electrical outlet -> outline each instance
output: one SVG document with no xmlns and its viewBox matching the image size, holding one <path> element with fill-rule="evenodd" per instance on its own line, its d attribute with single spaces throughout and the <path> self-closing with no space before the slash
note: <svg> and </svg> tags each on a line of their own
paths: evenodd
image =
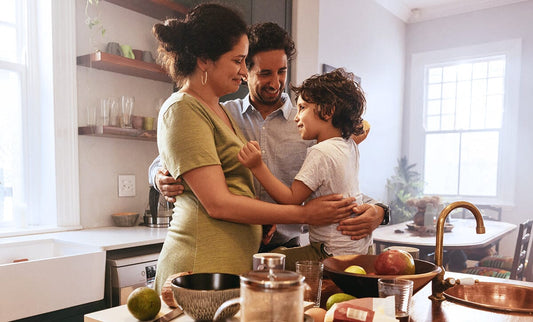
<svg viewBox="0 0 533 322">
<path fill-rule="evenodd" d="M 135 196 L 135 175 L 119 175 L 118 178 L 118 193 L 119 197 L 131 197 Z"/>
</svg>

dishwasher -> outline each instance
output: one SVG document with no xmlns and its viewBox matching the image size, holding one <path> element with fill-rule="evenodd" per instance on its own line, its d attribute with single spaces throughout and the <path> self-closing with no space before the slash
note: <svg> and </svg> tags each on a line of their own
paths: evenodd
<svg viewBox="0 0 533 322">
<path fill-rule="evenodd" d="M 127 303 L 127 299 L 130 293 L 137 288 L 144 286 L 153 287 L 157 266 L 157 262 L 163 243 L 115 250 L 108 251 L 106 257 L 105 293 L 104 297 L 107 308 L 122 305 Z"/>
</svg>

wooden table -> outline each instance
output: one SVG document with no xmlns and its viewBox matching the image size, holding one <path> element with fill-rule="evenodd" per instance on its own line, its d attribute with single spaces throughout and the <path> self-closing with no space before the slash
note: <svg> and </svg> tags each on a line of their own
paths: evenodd
<svg viewBox="0 0 533 322">
<path fill-rule="evenodd" d="M 413 296 L 410 311 L 410 322 L 426 322 L 430 321 L 441 322 L 476 321 L 491 322 L 495 321 L 500 322 L 518 322 L 533 321 L 533 315 L 518 313 L 508 313 L 478 309 L 446 300 L 442 302 L 432 302 L 428 297 L 431 293 L 431 281 Z M 452 277 L 459 279 L 469 277 L 485 282 L 506 283 L 515 284 L 533 287 L 533 283 L 474 275 L 451 272 L 446 272 L 445 278 Z M 328 297 L 333 294 L 339 292 L 343 292 L 330 280 L 326 278 L 323 282 L 321 301 L 321 306 L 324 307 Z"/>
<path fill-rule="evenodd" d="M 445 250 L 460 250 L 486 247 L 498 241 L 506 235 L 516 229 L 517 225 L 499 221 L 493 221 L 485 220 L 485 234 L 476 234 L 476 221 L 473 219 L 451 219 L 450 222 L 453 226 L 453 230 L 444 233 L 444 241 L 443 245 Z M 415 231 L 408 230 L 407 223 L 401 223 L 392 225 L 382 226 L 378 227 L 373 233 L 373 240 L 379 250 L 382 245 L 386 247 L 391 245 L 406 246 L 420 248 L 422 253 L 423 249 L 434 251 L 436 242 L 436 235 L 423 235 Z"/>
</svg>

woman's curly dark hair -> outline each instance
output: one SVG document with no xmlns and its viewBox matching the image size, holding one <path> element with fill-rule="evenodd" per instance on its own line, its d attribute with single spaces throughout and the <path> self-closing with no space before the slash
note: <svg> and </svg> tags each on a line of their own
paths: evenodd
<svg viewBox="0 0 533 322">
<path fill-rule="evenodd" d="M 272 50 L 284 50 L 288 61 L 292 59 L 296 52 L 294 43 L 287 31 L 277 24 L 270 22 L 260 23 L 252 25 L 248 28 L 249 48 L 248 56 L 246 58 L 246 64 L 248 69 L 253 68 L 253 58 L 257 53 Z"/>
<path fill-rule="evenodd" d="M 317 105 L 315 112 L 322 120 L 334 110 L 332 118 L 332 125 L 336 128 L 340 129 L 343 138 L 348 139 L 352 134 L 357 135 L 363 134 L 362 116 L 366 107 L 366 100 L 363 92 L 359 85 L 355 82 L 353 73 L 346 72 L 343 68 L 338 68 L 331 72 L 320 75 L 314 75 L 305 80 L 300 87 L 290 86 L 295 93 L 297 98 L 300 97 L 307 102 L 312 103 Z"/>
<path fill-rule="evenodd" d="M 197 58 L 209 59 L 215 61 L 222 55 L 233 48 L 247 31 L 246 23 L 238 12 L 223 5 L 212 3 L 201 4 L 190 10 L 184 19 L 168 19 L 163 23 L 155 24 L 152 29 L 153 34 L 159 42 L 158 53 L 158 61 L 177 84 L 195 71 Z"/>
</svg>

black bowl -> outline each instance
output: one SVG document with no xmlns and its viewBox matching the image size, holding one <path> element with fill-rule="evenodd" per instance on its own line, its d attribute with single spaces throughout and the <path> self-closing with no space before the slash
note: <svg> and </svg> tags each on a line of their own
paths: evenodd
<svg viewBox="0 0 533 322">
<path fill-rule="evenodd" d="M 415 274 L 411 275 L 375 275 L 374 264 L 377 255 L 343 255 L 341 256 L 335 256 L 328 258 L 323 261 L 325 275 L 331 279 L 344 293 L 350 294 L 358 298 L 369 297 L 379 297 L 377 281 L 380 278 L 396 279 L 396 278 L 412 280 L 414 282 L 413 289 L 413 295 L 427 284 L 434 277 L 442 270 L 434 264 L 426 261 L 415 259 Z M 345 269 L 352 265 L 358 265 L 362 267 L 366 270 L 367 274 L 357 274 L 344 272 Z"/>
<path fill-rule="evenodd" d="M 213 320 L 214 315 L 219 306 L 228 300 L 239 297 L 240 293 L 240 278 L 238 275 L 219 273 L 197 273 L 178 277 L 172 280 L 172 287 L 175 299 L 185 313 L 196 320 Z M 222 312 L 220 316 L 221 319 L 229 318 L 237 313 L 239 306 L 232 306 Z"/>
</svg>

